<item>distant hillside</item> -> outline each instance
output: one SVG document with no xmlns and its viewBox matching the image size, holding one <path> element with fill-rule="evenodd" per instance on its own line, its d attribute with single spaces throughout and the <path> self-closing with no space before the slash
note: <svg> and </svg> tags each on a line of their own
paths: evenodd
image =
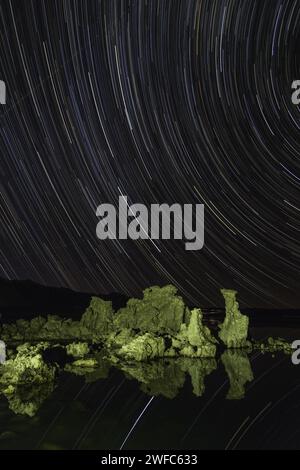
<svg viewBox="0 0 300 470">
<path fill-rule="evenodd" d="M 94 293 L 96 294 L 75 292 L 70 289 L 43 286 L 30 281 L 10 281 L 0 278 L 0 321 L 12 321 L 18 318 L 28 319 L 40 315 L 54 314 L 75 319 L 80 319 L 83 313 L 89 304 L 90 300 L 93 295 L 112 301 L 113 307 L 115 311 L 125 306 L 128 299 L 126 296 L 116 293 L 108 294 Z M 250 320 L 250 326 L 277 325 L 288 325 L 291 327 L 300 325 L 300 310 L 286 309 L 259 309 L 241 308 L 242 313 L 247 314 Z M 207 320 L 220 321 L 224 318 L 225 308 L 208 308 L 202 307 L 203 312 Z M 195 306 L 187 304 L 190 308 Z"/>
<path fill-rule="evenodd" d="M 89 304 L 92 294 L 75 292 L 70 289 L 43 286 L 30 281 L 10 281 L 0 278 L 0 313 L 5 320 L 11 319 L 19 317 L 26 318 L 33 317 L 40 314 L 54 314 L 76 318 L 80 318 L 83 312 Z M 115 310 L 126 305 L 127 298 L 120 294 L 114 293 L 106 295 L 94 293 L 105 300 L 111 300 Z"/>
</svg>

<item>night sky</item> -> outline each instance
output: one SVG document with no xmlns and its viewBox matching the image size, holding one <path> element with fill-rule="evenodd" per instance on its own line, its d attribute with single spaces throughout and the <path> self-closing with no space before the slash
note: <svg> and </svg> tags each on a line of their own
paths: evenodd
<svg viewBox="0 0 300 470">
<path fill-rule="evenodd" d="M 63 286 L 82 291 L 105 293 L 115 291 L 133 296 L 149 285 L 174 283 L 186 299 L 202 306 L 222 305 L 219 287 L 237 288 L 243 306 L 300 307 L 300 244 L 300 108 L 291 103 L 292 81 L 300 78 L 300 0 L 11 0 L 0 0 L 0 78 L 7 84 L 7 104 L 0 106 L 0 277 L 11 279 L 29 279 L 46 285 Z M 119 195 L 126 195 L 130 203 L 205 204 L 205 245 L 202 251 L 186 252 L 183 241 L 99 241 L 96 236 L 96 207 L 106 202 L 118 205 Z"/>
</svg>

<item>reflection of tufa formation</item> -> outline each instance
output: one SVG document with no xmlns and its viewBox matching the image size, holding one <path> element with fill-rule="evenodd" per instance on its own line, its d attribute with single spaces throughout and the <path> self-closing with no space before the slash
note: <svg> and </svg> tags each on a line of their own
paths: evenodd
<svg viewBox="0 0 300 470">
<path fill-rule="evenodd" d="M 246 352 L 242 350 L 226 350 L 223 354 L 221 358 L 228 376 L 230 383 L 230 388 L 227 395 L 227 399 L 240 399 L 244 397 L 245 391 L 245 383 L 253 381 L 253 376 L 251 366 Z"/>
<path fill-rule="evenodd" d="M 245 348 L 249 351 L 256 349 L 273 352 L 278 350 L 290 352 L 290 347 L 286 342 L 269 339 L 268 345 L 247 341 L 249 318 L 241 314 L 236 299 L 236 291 L 222 289 L 226 310 L 225 320 L 219 327 L 218 341 L 208 327 L 203 324 L 203 316 L 199 307 L 191 310 L 186 306 L 174 286 L 169 285 L 162 288 L 156 287 L 145 289 L 143 299 L 130 299 L 125 307 L 114 313 L 110 302 L 94 297 L 79 322 L 50 315 L 46 318 L 38 317 L 30 321 L 19 320 L 14 324 L 2 325 L 1 336 L 9 345 L 19 341 L 25 343 L 17 348 L 17 352 L 8 354 L 9 359 L 0 366 L 0 392 L 7 396 L 11 407 L 15 412 L 33 416 L 43 401 L 53 391 L 55 374 L 60 369 L 79 375 L 84 375 L 87 381 L 92 381 L 107 377 L 111 365 L 120 369 L 127 375 L 140 381 L 144 392 L 154 395 L 161 394 L 172 399 L 184 384 L 186 373 L 190 376 L 194 394 L 200 397 L 204 391 L 204 378 L 218 366 L 215 358 L 218 347 L 222 345 L 228 348 L 222 355 L 222 360 L 230 381 L 230 388 L 227 397 L 235 400 L 243 396 L 246 382 L 252 380 L 252 372 Z"/>
<path fill-rule="evenodd" d="M 55 373 L 55 368 L 46 364 L 43 359 L 42 352 L 50 345 L 46 343 L 39 343 L 38 345 L 32 346 L 25 344 L 18 347 L 16 356 L 14 358 L 7 360 L 0 370 L 0 390 L 6 396 L 13 411 L 31 416 L 35 414 L 40 405 L 48 395 L 52 392 L 53 388 Z"/>
</svg>

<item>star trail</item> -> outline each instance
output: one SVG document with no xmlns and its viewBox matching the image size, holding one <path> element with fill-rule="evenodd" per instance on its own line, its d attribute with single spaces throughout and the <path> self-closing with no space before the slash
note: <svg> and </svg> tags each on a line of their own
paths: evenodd
<svg viewBox="0 0 300 470">
<path fill-rule="evenodd" d="M 30 279 L 43 284 L 69 287 L 81 291 L 105 293 L 115 291 L 133 296 L 149 285 L 173 283 L 191 303 L 207 306 L 223 304 L 217 289 L 223 286 L 238 289 L 241 303 L 248 306 L 299 307 L 300 213 L 300 107 L 292 104 L 292 81 L 300 79 L 300 0 L 27 0 L 0 0 L 0 79 L 6 82 L 6 104 L 0 106 L 0 276 L 10 279 Z M 103 203 L 118 205 L 119 197 L 126 195 L 130 204 L 205 204 L 205 245 L 201 251 L 186 252 L 182 240 L 98 240 L 96 236 L 96 208 Z"/>
</svg>

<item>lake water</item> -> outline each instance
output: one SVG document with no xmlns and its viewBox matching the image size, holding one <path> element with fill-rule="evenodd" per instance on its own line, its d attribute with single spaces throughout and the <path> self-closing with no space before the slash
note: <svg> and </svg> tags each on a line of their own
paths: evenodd
<svg viewBox="0 0 300 470">
<path fill-rule="evenodd" d="M 58 376 L 54 390 L 41 398 L 41 404 L 35 415 L 31 417 L 12 412 L 5 396 L 0 396 L 0 449 L 93 449 L 100 450 L 135 449 L 300 449 L 300 366 L 293 365 L 290 357 L 282 354 L 271 355 L 254 352 L 249 355 L 233 356 L 226 361 L 219 357 L 214 369 L 213 364 L 205 364 L 198 359 L 192 360 L 192 365 L 187 363 L 174 366 L 173 360 L 159 361 L 146 370 L 135 369 L 128 373 L 114 368 L 84 377 L 64 372 Z M 271 333 L 269 328 L 255 329 L 255 337 L 265 337 L 266 333 L 298 340 L 298 330 L 279 327 Z M 191 367 L 192 375 L 188 371 L 184 374 L 183 369 Z M 132 375 L 138 376 L 144 383 L 135 379 Z M 204 368 L 208 374 L 204 378 Z"/>
</svg>

